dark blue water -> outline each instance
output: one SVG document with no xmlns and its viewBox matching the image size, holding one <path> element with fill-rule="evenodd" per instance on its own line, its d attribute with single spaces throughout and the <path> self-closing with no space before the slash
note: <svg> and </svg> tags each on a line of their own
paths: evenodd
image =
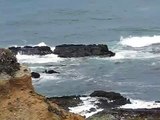
<svg viewBox="0 0 160 120">
<path fill-rule="evenodd" d="M 47 44 L 58 45 L 56 44 L 69 43 L 111 43 L 115 41 L 119 41 L 120 36 L 137 35 L 157 35 L 160 31 L 159 22 L 160 20 L 159 9 L 160 0 L 149 1 L 151 0 L 125 0 L 121 1 L 113 0 L 99 0 L 101 1 L 93 0 L 55 0 L 26 0 L 28 1 L 20 0 L 13 0 L 15 1 L 7 0 L 0 0 L 0 38 L 1 46 L 5 45 L 6 46 L 16 44 L 20 45 L 29 44 L 36 44 L 44 40 Z"/>
<path fill-rule="evenodd" d="M 31 44 L 34 45 L 40 43 L 42 41 L 51 46 L 67 43 L 84 44 L 103 43 L 108 44 L 110 49 L 118 53 L 114 59 L 92 58 L 67 59 L 57 62 L 47 62 L 39 64 L 24 62 L 34 71 L 42 72 L 43 69 L 48 68 L 56 69 L 62 73 L 60 75 L 50 76 L 45 75 L 38 81 L 33 81 L 37 91 L 45 95 L 50 96 L 72 95 L 75 94 L 88 94 L 96 90 L 103 90 L 120 92 L 128 97 L 145 100 L 160 100 L 159 91 L 160 93 L 160 80 L 159 82 L 160 65 L 159 61 L 160 55 L 154 51 L 151 43 L 155 40 L 154 35 L 159 37 L 160 33 L 160 17 L 159 13 L 160 9 L 160 0 L 155 0 L 153 1 L 147 0 L 95 0 L 26 0 L 28 1 L 21 0 L 0 0 L 0 47 L 7 47 L 13 45 L 27 45 Z M 138 36 L 139 40 L 136 44 L 138 45 L 141 40 L 143 40 L 145 45 L 148 41 L 150 44 L 146 47 L 142 46 L 138 48 L 134 46 L 120 43 L 120 37 L 122 41 L 129 37 L 131 36 L 127 42 L 128 43 L 134 43 L 133 36 Z M 160 43 L 158 40 L 152 43 Z M 52 67 L 46 67 L 46 65 L 52 65 Z M 143 38 L 143 36 L 147 36 L 150 38 Z M 48 57 L 43 61 L 52 58 Z M 27 61 L 29 59 L 25 56 Z"/>
</svg>

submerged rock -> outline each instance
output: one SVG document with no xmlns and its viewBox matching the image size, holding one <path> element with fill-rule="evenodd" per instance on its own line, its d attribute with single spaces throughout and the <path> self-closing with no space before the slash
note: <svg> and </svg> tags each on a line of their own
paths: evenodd
<svg viewBox="0 0 160 120">
<path fill-rule="evenodd" d="M 44 72 L 48 74 L 58 73 L 60 73 L 54 70 L 45 70 Z"/>
<path fill-rule="evenodd" d="M 35 47 L 29 46 L 26 46 L 22 47 L 9 47 L 10 50 L 15 54 L 22 53 L 20 54 L 31 55 L 43 55 L 52 54 L 53 52 L 49 46 L 33 46 Z"/>
<path fill-rule="evenodd" d="M 81 45 L 65 44 L 63 45 L 56 46 L 55 51 L 54 49 L 54 54 L 56 54 L 60 57 L 65 57 L 63 58 L 72 57 L 78 57 L 93 56 L 101 56 L 110 57 L 115 55 L 116 54 L 111 51 L 110 52 L 107 45 L 100 44 L 98 45 L 92 44 L 94 45 Z"/>
<path fill-rule="evenodd" d="M 36 72 L 32 72 L 31 74 L 32 78 L 40 78 L 40 74 Z"/>
</svg>

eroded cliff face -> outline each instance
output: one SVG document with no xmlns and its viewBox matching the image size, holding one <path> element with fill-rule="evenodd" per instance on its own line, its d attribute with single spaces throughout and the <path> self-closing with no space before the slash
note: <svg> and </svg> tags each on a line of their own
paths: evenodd
<svg viewBox="0 0 160 120">
<path fill-rule="evenodd" d="M 12 75 L 5 72 L 1 72 L 0 75 L 0 120 L 84 120 L 84 118 L 78 115 L 70 113 L 64 110 L 59 108 L 56 104 L 52 103 L 51 105 L 49 101 L 47 101 L 45 97 L 40 95 L 35 92 L 32 83 L 30 71 L 26 66 L 21 65 Z"/>
</svg>

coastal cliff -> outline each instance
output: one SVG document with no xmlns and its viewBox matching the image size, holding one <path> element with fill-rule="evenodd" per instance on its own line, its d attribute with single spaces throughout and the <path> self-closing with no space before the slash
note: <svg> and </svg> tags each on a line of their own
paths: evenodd
<svg viewBox="0 0 160 120">
<path fill-rule="evenodd" d="M 32 84 L 31 73 L 29 69 L 25 66 L 19 64 L 16 59 L 14 55 L 8 50 L 4 49 L 0 49 L 0 100 L 0 120 L 51 120 L 84 120 L 84 118 L 78 115 L 71 113 L 68 112 L 60 108 L 59 107 L 58 105 L 53 103 L 51 104 L 45 97 L 40 95 L 35 92 L 33 87 Z"/>
</svg>

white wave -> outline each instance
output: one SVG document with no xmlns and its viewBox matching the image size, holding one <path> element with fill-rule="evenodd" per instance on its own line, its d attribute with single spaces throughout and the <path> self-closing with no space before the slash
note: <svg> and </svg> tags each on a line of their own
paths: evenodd
<svg viewBox="0 0 160 120">
<path fill-rule="evenodd" d="M 51 47 L 51 50 L 54 51 L 55 49 L 55 47 Z"/>
<path fill-rule="evenodd" d="M 125 38 L 121 37 L 120 40 L 120 44 L 126 46 L 137 47 L 141 47 L 148 46 L 154 44 L 160 43 L 160 36 L 153 35 L 155 36 L 149 36 L 135 37 L 130 36 L 130 37 Z"/>
<path fill-rule="evenodd" d="M 45 42 L 42 42 L 36 45 L 33 46 L 47 46 Z"/>
<path fill-rule="evenodd" d="M 156 103 L 155 101 L 148 101 L 136 100 L 130 99 L 131 103 L 132 104 L 127 104 L 120 107 L 120 108 L 127 109 L 149 109 L 156 108 L 160 108 L 160 103 Z"/>
<path fill-rule="evenodd" d="M 80 98 L 83 102 L 83 103 L 76 107 L 69 107 L 70 111 L 71 112 L 82 115 L 82 116 L 86 116 L 86 118 L 87 118 L 103 110 L 104 109 L 97 108 L 97 106 L 95 105 L 98 101 L 96 98 L 92 97 L 80 97 Z M 96 110 L 92 112 L 90 110 L 92 108 Z"/>
<path fill-rule="evenodd" d="M 32 64 L 37 63 L 41 64 L 39 63 L 47 63 L 58 62 L 63 60 L 63 58 L 61 58 L 54 54 L 50 54 L 42 56 L 38 55 L 22 55 L 18 53 L 16 56 L 18 60 L 18 62 L 23 63 L 31 63 Z"/>
<path fill-rule="evenodd" d="M 147 59 L 160 57 L 160 55 L 159 54 L 155 54 L 147 52 L 138 51 L 130 50 L 119 50 L 121 51 L 117 51 L 115 56 L 110 58 L 111 60 L 126 59 Z"/>
<path fill-rule="evenodd" d="M 113 50 L 116 54 L 115 56 L 110 58 L 110 60 L 127 59 L 147 59 L 160 57 L 160 54 L 154 54 L 154 51 L 151 50 L 153 50 L 151 45 L 155 44 L 159 44 L 160 42 L 160 36 L 150 36 L 134 37 L 131 36 L 126 38 L 121 37 L 120 40 L 121 41 L 117 43 L 116 48 L 113 49 Z M 133 48 L 127 48 L 123 46 L 129 46 Z"/>
</svg>

